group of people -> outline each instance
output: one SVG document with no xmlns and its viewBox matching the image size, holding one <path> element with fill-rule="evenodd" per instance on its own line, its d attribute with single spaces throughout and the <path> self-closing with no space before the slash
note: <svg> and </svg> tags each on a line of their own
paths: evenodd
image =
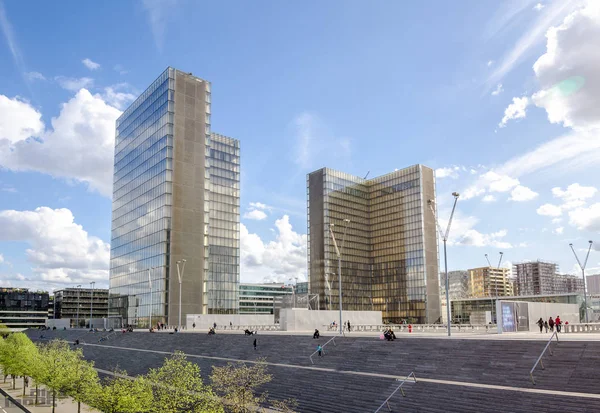
<svg viewBox="0 0 600 413">
<path fill-rule="evenodd" d="M 396 338 L 395 334 L 391 328 L 387 328 L 383 333 L 384 339 L 388 341 L 392 341 L 396 339 Z"/>
<path fill-rule="evenodd" d="M 562 324 L 563 324 L 559 316 L 556 316 L 555 320 L 551 317 L 546 321 L 545 322 L 541 316 L 539 320 L 538 320 L 536 324 L 538 325 L 540 329 L 540 333 L 542 333 L 544 328 L 547 333 L 549 329 L 551 333 L 552 332 L 554 331 L 554 327 L 556 327 L 556 332 L 559 333 L 561 332 Z"/>
<path fill-rule="evenodd" d="M 335 320 L 329 325 L 329 329 L 337 329 L 338 325 Z M 348 322 L 344 323 L 344 327 L 350 332 L 351 330 L 351 325 L 350 321 L 346 321 Z"/>
</svg>

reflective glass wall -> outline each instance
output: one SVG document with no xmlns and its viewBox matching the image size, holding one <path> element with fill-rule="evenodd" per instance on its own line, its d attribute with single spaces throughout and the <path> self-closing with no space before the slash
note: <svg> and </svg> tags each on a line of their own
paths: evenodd
<svg viewBox="0 0 600 413">
<path fill-rule="evenodd" d="M 168 261 L 172 197 L 174 91 L 174 72 L 170 67 L 158 77 L 150 86 L 121 116 L 116 123 L 111 240 L 110 278 L 110 293 L 112 297 L 125 296 L 134 297 L 136 305 L 135 313 L 139 325 L 148 325 L 151 310 L 154 321 L 164 321 L 167 297 L 166 272 Z M 127 317 L 128 309 L 118 310 L 123 317 Z M 152 296 L 150 286 L 149 277 L 152 285 Z"/>
</svg>

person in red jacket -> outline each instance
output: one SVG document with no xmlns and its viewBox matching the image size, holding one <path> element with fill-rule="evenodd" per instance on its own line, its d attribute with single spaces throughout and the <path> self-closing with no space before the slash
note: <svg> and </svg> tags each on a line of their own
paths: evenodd
<svg viewBox="0 0 600 413">
<path fill-rule="evenodd" d="M 562 323 L 559 316 L 557 316 L 555 320 L 556 329 L 559 334 L 561 331 L 561 325 Z"/>
</svg>

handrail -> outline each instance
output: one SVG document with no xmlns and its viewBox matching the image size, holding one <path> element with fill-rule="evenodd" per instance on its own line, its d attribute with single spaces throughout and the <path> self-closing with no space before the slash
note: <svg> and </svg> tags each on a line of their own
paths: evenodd
<svg viewBox="0 0 600 413">
<path fill-rule="evenodd" d="M 334 346 L 336 346 L 335 341 L 336 336 L 335 338 L 335 336 L 333 337 L 325 343 L 322 347 L 323 353 L 324 351 L 325 346 L 331 342 L 333 342 Z M 312 358 L 317 352 L 318 354 L 318 350 L 314 351 L 309 357 L 312 364 L 314 364 L 314 362 Z"/>
<path fill-rule="evenodd" d="M 377 409 L 374 413 L 376 413 L 380 411 L 386 404 L 387 406 L 389 411 L 392 411 L 390 405 L 389 406 L 389 401 L 399 389 L 404 397 L 406 397 L 405 393 L 402 387 L 408 379 L 412 376 L 414 380 L 412 383 L 417 383 L 417 380 L 413 370 L 411 373 L 402 380 L 400 384 Z M 395 380 L 400 381 L 400 378 Z"/>
<path fill-rule="evenodd" d="M 551 343 L 553 338 L 556 337 L 557 344 L 558 342 L 558 333 L 554 331 L 547 343 L 537 360 L 536 362 L 530 371 L 530 376 L 531 380 L 534 385 L 536 384 L 533 375 L 533 373 L 539 362 L 539 364 L 541 364 L 542 369 L 545 369 L 542 359 L 543 356 L 546 351 Z M 550 350 L 550 355 L 553 355 L 552 350 Z"/>
</svg>

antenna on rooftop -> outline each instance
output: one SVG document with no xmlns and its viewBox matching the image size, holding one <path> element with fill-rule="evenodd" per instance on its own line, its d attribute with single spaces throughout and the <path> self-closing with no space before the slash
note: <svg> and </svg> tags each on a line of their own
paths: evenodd
<svg viewBox="0 0 600 413">
<path fill-rule="evenodd" d="M 365 179 L 366 180 L 370 172 L 370 170 L 369 170 L 363 179 Z"/>
</svg>

